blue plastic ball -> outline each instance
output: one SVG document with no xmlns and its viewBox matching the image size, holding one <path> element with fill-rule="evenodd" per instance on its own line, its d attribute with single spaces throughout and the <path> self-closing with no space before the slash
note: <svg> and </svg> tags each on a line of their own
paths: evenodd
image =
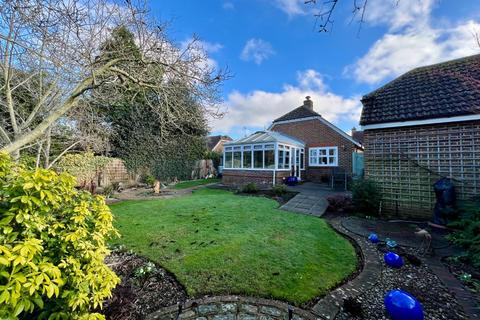
<svg viewBox="0 0 480 320">
<path fill-rule="evenodd" d="M 368 237 L 368 238 L 370 241 L 370 242 L 374 243 L 378 243 L 379 241 L 378 235 L 374 233 L 371 233 Z"/>
<path fill-rule="evenodd" d="M 400 268 L 402 267 L 404 263 L 402 258 L 397 254 L 393 252 L 388 252 L 384 254 L 384 260 L 386 264 L 390 267 L 395 268 Z"/>
<path fill-rule="evenodd" d="M 406 319 L 411 320 L 424 320 L 423 308 L 420 302 L 414 297 L 408 293 L 401 290 L 393 290 L 388 292 L 384 299 L 384 302 L 387 312 L 393 320 L 402 320 Z"/>
</svg>

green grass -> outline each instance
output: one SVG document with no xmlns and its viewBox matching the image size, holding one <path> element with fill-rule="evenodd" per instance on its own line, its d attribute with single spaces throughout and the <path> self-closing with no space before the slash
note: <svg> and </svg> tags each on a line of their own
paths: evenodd
<svg viewBox="0 0 480 320">
<path fill-rule="evenodd" d="M 177 183 L 174 187 L 174 189 L 184 189 L 193 187 L 207 184 L 220 182 L 220 179 L 214 178 L 210 178 L 206 179 L 201 179 L 185 181 Z"/>
<path fill-rule="evenodd" d="M 323 219 L 291 213 L 277 209 L 279 205 L 274 201 L 263 197 L 241 196 L 223 190 L 199 189 L 190 196 L 165 200 L 131 201 L 110 205 L 116 219 L 116 225 L 123 237 L 113 243 L 122 245 L 157 262 L 175 275 L 186 288 L 189 295 L 198 296 L 205 294 L 239 294 L 274 298 L 289 301 L 298 305 L 323 294 L 355 270 L 357 261 L 355 250 L 349 242 L 334 232 Z"/>
</svg>

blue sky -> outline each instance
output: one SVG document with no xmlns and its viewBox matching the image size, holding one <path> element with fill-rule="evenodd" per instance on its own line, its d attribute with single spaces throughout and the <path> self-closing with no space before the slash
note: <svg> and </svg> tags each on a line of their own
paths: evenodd
<svg viewBox="0 0 480 320">
<path fill-rule="evenodd" d="M 351 15 L 353 0 L 342 0 L 335 13 L 332 33 L 316 33 L 314 13 L 321 10 L 322 1 L 318 0 L 316 6 L 302 4 L 305 0 L 212 0 L 204 1 L 152 0 L 150 5 L 156 18 L 171 22 L 170 37 L 179 44 L 189 39 L 195 34 L 201 39 L 203 47 L 209 54 L 212 66 L 227 67 L 234 76 L 223 85 L 223 92 L 225 117 L 210 121 L 213 134 L 227 134 L 237 138 L 268 126 L 272 120 L 300 105 L 307 94 L 313 97 L 315 111 L 347 132 L 358 124 L 361 108 L 360 97 L 399 75 L 415 67 L 444 61 L 480 52 L 473 35 L 480 30 L 480 0 L 369 0 L 365 22 L 359 32 L 357 19 L 352 21 Z"/>
</svg>

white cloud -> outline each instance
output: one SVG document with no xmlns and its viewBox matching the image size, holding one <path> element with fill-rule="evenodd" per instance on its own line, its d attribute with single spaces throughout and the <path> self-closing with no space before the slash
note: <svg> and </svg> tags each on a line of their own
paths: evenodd
<svg viewBox="0 0 480 320">
<path fill-rule="evenodd" d="M 390 30 L 398 30 L 404 27 L 414 25 L 418 27 L 428 25 L 431 10 L 432 10 L 435 4 L 435 0 L 369 0 L 367 6 L 365 17 L 365 22 L 374 25 L 385 24 L 389 26 Z"/>
<path fill-rule="evenodd" d="M 211 59 L 211 54 L 220 51 L 223 47 L 223 45 L 218 43 L 213 43 L 190 38 L 181 42 L 181 50 L 185 50 L 189 46 L 192 53 L 203 57 L 200 63 L 203 68 L 208 69 L 218 69 L 218 64 L 212 57 Z"/>
<path fill-rule="evenodd" d="M 303 15 L 307 13 L 305 9 L 305 1 L 303 0 L 274 0 L 274 4 L 280 9 L 285 12 L 288 16 Z"/>
<path fill-rule="evenodd" d="M 246 61 L 253 61 L 258 65 L 275 53 L 270 43 L 264 40 L 252 38 L 247 41 L 241 53 L 240 58 Z"/>
<path fill-rule="evenodd" d="M 368 5 L 366 23 L 373 24 L 386 24 L 390 31 L 374 43 L 367 53 L 353 64 L 345 69 L 345 73 L 354 77 L 357 81 L 371 84 L 375 84 L 387 79 L 392 78 L 419 66 L 427 65 L 474 54 L 480 52 L 472 33 L 480 28 L 480 23 L 474 20 L 464 21 L 452 26 L 440 27 L 434 27 L 432 23 L 431 11 L 435 4 L 435 0 L 403 0 L 398 3 L 398 7 L 392 7 L 391 3 L 383 0 L 374 0 Z"/>
<path fill-rule="evenodd" d="M 222 6 L 224 8 L 222 9 L 229 10 L 234 10 L 235 8 L 234 4 L 232 2 L 228 1 L 227 1 L 225 2 L 224 2 Z"/>
<path fill-rule="evenodd" d="M 211 121 L 211 128 L 216 132 L 234 135 L 244 135 L 243 127 L 247 127 L 249 132 L 262 129 L 268 127 L 273 120 L 301 105 L 307 95 L 311 96 L 314 104 L 314 110 L 321 114 L 324 118 L 336 124 L 346 122 L 356 124 L 359 119 L 361 110 L 360 97 L 354 97 L 346 98 L 331 92 L 325 84 L 321 75 L 312 69 L 298 73 L 298 83 L 295 85 L 284 85 L 282 92 L 272 92 L 257 90 L 244 94 L 237 91 L 230 93 L 224 107 L 228 109 L 225 116 L 221 119 L 216 119 Z"/>
</svg>

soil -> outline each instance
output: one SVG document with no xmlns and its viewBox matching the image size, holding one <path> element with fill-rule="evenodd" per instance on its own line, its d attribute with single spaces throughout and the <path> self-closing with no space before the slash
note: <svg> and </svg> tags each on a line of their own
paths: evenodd
<svg viewBox="0 0 480 320">
<path fill-rule="evenodd" d="M 102 310 L 98 311 L 105 315 L 107 320 L 137 320 L 144 319 L 146 315 L 151 313 L 161 308 L 177 304 L 179 302 L 184 302 L 187 298 L 186 292 L 182 285 L 177 281 L 173 275 L 169 273 L 158 265 L 155 265 L 152 271 L 144 275 L 137 275 L 138 269 L 152 263 L 147 259 L 131 253 L 115 251 L 107 257 L 106 262 L 116 273 L 121 279 L 121 283 L 112 291 L 113 297 L 106 301 Z"/>
<path fill-rule="evenodd" d="M 476 296 L 477 304 L 480 305 L 480 270 L 472 265 L 467 261 L 461 257 L 449 257 L 441 260 L 447 266 L 449 270 L 455 277 L 461 281 L 465 288 L 466 288 L 473 293 L 473 296 Z M 471 279 L 467 280 L 463 279 L 462 275 L 470 275 Z"/>
</svg>

